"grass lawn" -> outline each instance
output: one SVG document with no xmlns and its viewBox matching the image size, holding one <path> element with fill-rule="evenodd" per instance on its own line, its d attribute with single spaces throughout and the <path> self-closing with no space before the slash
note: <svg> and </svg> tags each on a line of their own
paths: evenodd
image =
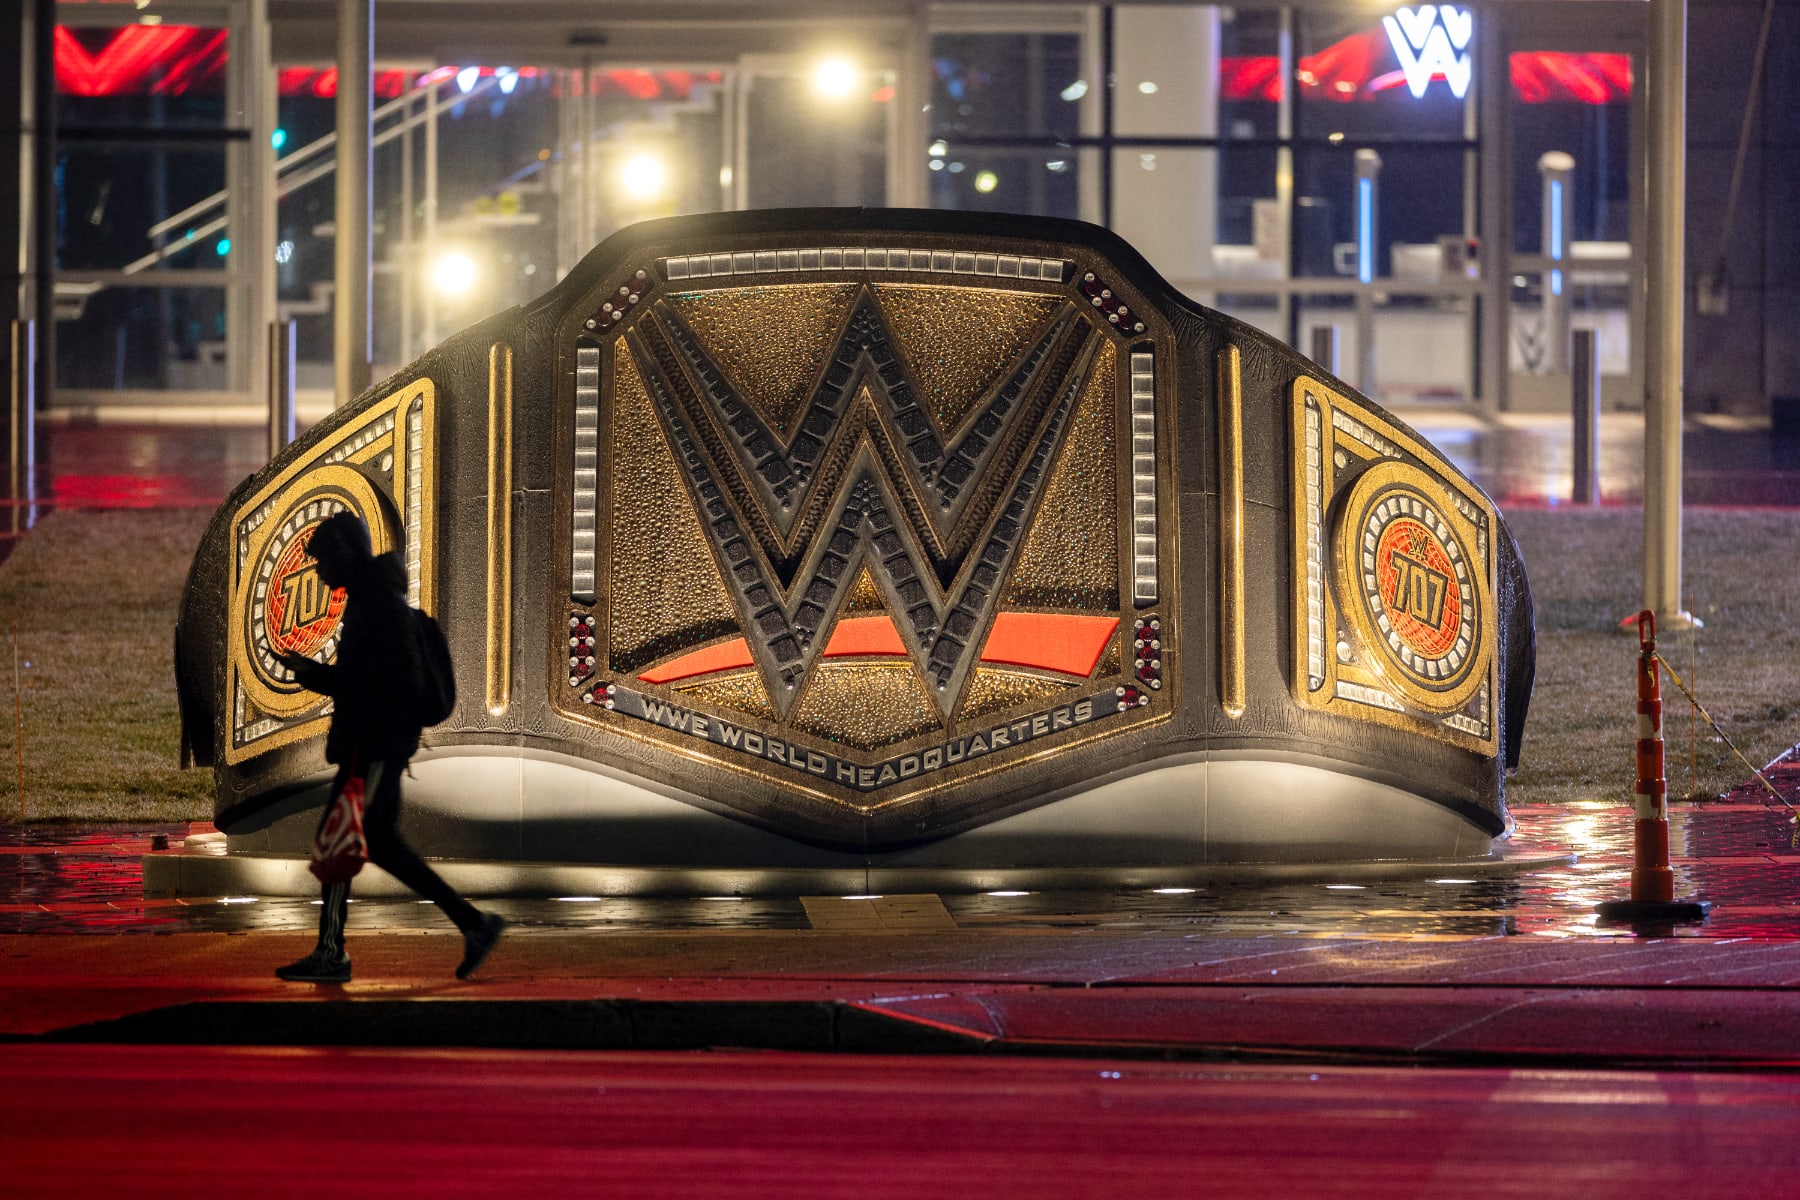
<svg viewBox="0 0 1800 1200">
<path fill-rule="evenodd" d="M 179 770 L 179 725 L 172 666 L 173 630 L 186 571 L 211 513 L 189 510 L 60 511 L 47 515 L 0 568 L 0 638 L 8 651 L 16 622 L 23 716 L 26 819 L 33 820 L 160 822 L 210 818 L 214 807 L 211 770 Z M 14 705 L 7 703 L 6 761 L 0 767 L 0 814 L 16 820 L 19 813 Z M 10 686 L 12 673 L 0 659 L 0 681 Z"/>
<path fill-rule="evenodd" d="M 197 511 L 61 511 L 47 516 L 0 569 L 0 640 L 17 624 L 24 719 L 25 809 L 27 820 L 159 822 L 210 818 L 212 811 L 211 771 L 178 769 L 178 725 L 171 666 L 172 632 L 185 571 L 210 514 Z M 1637 509 L 1564 510 L 1509 513 L 1534 589 L 1539 640 L 1538 673 L 1521 768 L 1508 787 L 1513 802 L 1629 801 L 1633 770 L 1635 635 L 1618 633 L 1618 620 L 1640 604 L 1641 516 Z M 1800 511 L 1694 510 L 1686 515 L 1686 601 L 1706 628 L 1664 636 L 1661 649 L 1741 748 L 1759 766 L 1800 739 L 1800 667 L 1793 639 L 1800 620 Z M 1664 685 L 1670 790 L 1675 797 L 1715 796 L 1749 775 L 1698 721 L 1672 686 Z M 8 735 L 0 814 L 17 818 L 15 741 Z"/>
</svg>

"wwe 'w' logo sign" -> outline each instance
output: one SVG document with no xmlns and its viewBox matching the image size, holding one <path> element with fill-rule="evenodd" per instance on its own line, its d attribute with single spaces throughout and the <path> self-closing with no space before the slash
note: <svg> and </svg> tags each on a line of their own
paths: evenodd
<svg viewBox="0 0 1800 1200">
<path fill-rule="evenodd" d="M 1402 9 L 1383 19 L 1383 26 L 1401 66 L 1409 89 L 1415 98 L 1422 98 L 1433 77 L 1443 76 L 1455 98 L 1465 97 L 1471 78 L 1472 64 L 1468 49 L 1472 35 L 1473 20 L 1471 11 L 1446 5 L 1424 5 Z"/>
</svg>

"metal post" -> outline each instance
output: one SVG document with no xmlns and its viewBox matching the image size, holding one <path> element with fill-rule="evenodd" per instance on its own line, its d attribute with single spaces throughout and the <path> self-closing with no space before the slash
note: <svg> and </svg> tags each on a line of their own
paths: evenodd
<svg viewBox="0 0 1800 1200">
<path fill-rule="evenodd" d="M 1649 362 L 1646 402 L 1644 486 L 1644 607 L 1654 612 L 1665 628 L 1680 628 L 1694 622 L 1682 606 L 1682 453 L 1685 274 L 1685 63 L 1687 0 L 1651 0 L 1648 81 L 1650 116 L 1648 195 L 1649 218 L 1646 340 Z"/>
<path fill-rule="evenodd" d="M 397 256 L 399 264 L 399 315 L 398 362 L 410 363 L 414 357 L 413 319 L 417 270 L 413 235 L 414 221 L 414 129 L 415 121 L 413 84 L 409 78 L 402 97 L 401 142 L 401 207 L 399 246 Z"/>
<path fill-rule="evenodd" d="M 1548 151 L 1537 162 L 1542 184 L 1542 253 L 1550 262 L 1543 294 L 1545 353 L 1543 366 L 1546 373 L 1559 373 L 1568 368 L 1570 311 L 1566 293 L 1568 281 L 1565 266 L 1570 240 L 1570 225 L 1573 213 L 1573 157 L 1563 151 Z"/>
<path fill-rule="evenodd" d="M 436 237 L 438 200 L 439 102 L 441 82 L 428 84 L 424 154 L 421 271 L 428 271 L 436 260 L 437 248 Z M 422 305 L 423 347 L 428 349 L 436 345 L 438 340 L 438 312 L 436 288 L 422 278 Z"/>
<path fill-rule="evenodd" d="M 11 321 L 9 356 L 12 369 L 9 382 L 10 446 L 11 531 L 18 534 L 35 523 L 35 424 L 37 368 L 36 321 L 25 319 Z"/>
<path fill-rule="evenodd" d="M 1373 396 L 1375 387 L 1374 294 L 1367 286 L 1373 283 L 1378 272 L 1377 240 L 1379 228 L 1378 179 L 1383 162 L 1376 151 L 1365 148 L 1355 151 L 1355 185 L 1354 210 L 1356 217 L 1356 271 L 1359 284 L 1364 285 L 1356 294 L 1356 311 L 1359 370 L 1356 385 L 1365 394 Z"/>
<path fill-rule="evenodd" d="M 1601 405 L 1601 380 L 1598 361 L 1596 332 L 1579 328 L 1573 332 L 1570 357 L 1572 385 L 1571 391 L 1573 426 L 1572 443 L 1573 473 L 1571 501 L 1576 504 L 1594 505 L 1599 503 L 1598 422 Z"/>
<path fill-rule="evenodd" d="M 1311 332 L 1311 357 L 1320 366 L 1334 375 L 1339 373 L 1339 328 L 1335 323 L 1315 325 Z"/>
<path fill-rule="evenodd" d="M 57 231 L 57 130 L 55 92 L 54 37 L 56 22 L 56 0 L 36 0 L 33 12 L 33 60 L 31 118 L 33 126 L 32 157 L 32 271 L 35 308 L 35 363 L 32 389 L 35 402 L 52 403 L 55 390 L 55 324 L 54 295 Z"/>
<path fill-rule="evenodd" d="M 370 230 L 371 226 L 371 127 L 372 0 L 338 0 L 338 55 L 336 208 L 334 402 L 340 408 L 370 385 L 372 371 Z"/>
<path fill-rule="evenodd" d="M 297 431 L 296 408 L 296 322 L 292 320 L 270 322 L 268 326 L 269 455 L 272 460 L 295 439 Z"/>
</svg>

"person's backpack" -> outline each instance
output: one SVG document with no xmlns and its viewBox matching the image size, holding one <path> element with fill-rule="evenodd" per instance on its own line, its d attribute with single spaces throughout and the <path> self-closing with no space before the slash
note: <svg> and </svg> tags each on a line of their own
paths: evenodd
<svg viewBox="0 0 1800 1200">
<path fill-rule="evenodd" d="M 428 728 L 444 721 L 455 708 L 456 696 L 454 669 L 447 640 L 440 625 L 430 614 L 416 608 L 410 609 L 421 667 L 421 687 L 415 714 L 422 728 Z"/>
</svg>

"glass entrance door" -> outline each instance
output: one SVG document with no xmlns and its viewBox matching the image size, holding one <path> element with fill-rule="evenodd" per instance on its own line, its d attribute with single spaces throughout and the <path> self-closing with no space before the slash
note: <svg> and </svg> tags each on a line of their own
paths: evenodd
<svg viewBox="0 0 1800 1200">
<path fill-rule="evenodd" d="M 1545 5 L 1508 13 L 1504 53 L 1509 82 L 1504 110 L 1509 151 L 1504 208 L 1510 227 L 1507 247 L 1506 410 L 1567 413 L 1571 399 L 1570 343 L 1573 330 L 1593 330 L 1602 378 L 1602 402 L 1606 409 L 1641 409 L 1644 383 L 1641 239 L 1644 200 L 1635 182 L 1643 144 L 1642 105 L 1634 85 L 1642 62 L 1642 5 L 1591 6 Z"/>
</svg>

